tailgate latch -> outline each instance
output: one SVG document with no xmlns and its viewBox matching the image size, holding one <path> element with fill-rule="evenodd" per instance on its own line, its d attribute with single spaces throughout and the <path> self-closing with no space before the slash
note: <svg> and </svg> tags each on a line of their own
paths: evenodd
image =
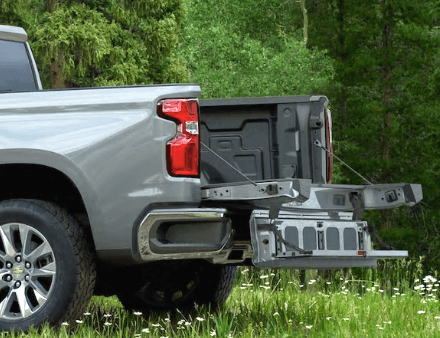
<svg viewBox="0 0 440 338">
<path fill-rule="evenodd" d="M 269 195 L 274 195 L 278 194 L 278 184 L 274 183 L 270 184 L 269 183 L 266 187 L 266 193 Z"/>
</svg>

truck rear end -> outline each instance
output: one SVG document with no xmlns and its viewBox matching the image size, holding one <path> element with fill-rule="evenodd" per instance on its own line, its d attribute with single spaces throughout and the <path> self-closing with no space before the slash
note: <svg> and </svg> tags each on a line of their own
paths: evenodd
<svg viewBox="0 0 440 338">
<path fill-rule="evenodd" d="M 244 243 L 249 243 L 248 251 L 231 250 L 230 260 L 242 259 L 245 263 L 251 256 L 253 265 L 263 268 L 314 268 L 325 269 L 362 266 L 376 266 L 378 258 L 395 258 L 408 256 L 406 251 L 388 250 L 371 250 L 375 230 L 360 218 L 364 210 L 395 208 L 402 205 L 413 205 L 423 199 L 420 185 L 398 184 L 357 186 L 356 185 L 331 185 L 332 153 L 331 114 L 327 107 L 328 101 L 325 96 L 296 96 L 294 97 L 234 99 L 220 100 L 201 100 L 202 180 L 202 205 L 225 207 L 232 220 L 234 239 L 245 249 Z M 294 182 L 291 200 L 284 203 L 280 196 L 287 192 L 284 182 Z M 260 198 L 256 192 L 251 195 L 255 185 L 259 185 Z M 248 188 L 249 196 L 242 196 Z"/>
</svg>

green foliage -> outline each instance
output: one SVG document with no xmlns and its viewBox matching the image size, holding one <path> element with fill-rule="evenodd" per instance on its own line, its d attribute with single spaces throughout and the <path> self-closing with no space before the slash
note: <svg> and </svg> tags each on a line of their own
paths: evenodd
<svg viewBox="0 0 440 338">
<path fill-rule="evenodd" d="M 191 312 L 183 311 L 151 313 L 148 317 L 137 312 L 131 313 L 125 312 L 116 297 L 93 297 L 86 313 L 79 318 L 65 323 L 57 330 L 45 325 L 40 329 L 31 329 L 28 334 L 18 333 L 0 333 L 1 337 L 107 337 L 234 337 L 238 338 L 269 337 L 417 337 L 437 337 L 440 326 L 437 277 L 422 275 L 420 260 L 400 260 L 389 263 L 380 262 L 379 268 L 336 271 L 326 273 L 308 270 L 302 281 L 297 270 L 260 270 L 244 268 L 239 269 L 235 286 L 227 302 L 219 309 L 213 309 L 207 306 L 198 306 Z"/>
<path fill-rule="evenodd" d="M 47 12 L 48 1 L 19 0 L 15 2 L 4 0 L 0 5 L 0 21 L 2 16 L 11 19 L 1 21 L 5 24 L 18 24 L 27 29 L 29 37 L 45 87 L 57 86 L 78 87 L 140 84 L 172 82 L 184 82 L 187 78 L 187 72 L 182 61 L 175 56 L 175 49 L 184 12 L 181 0 L 168 0 L 154 1 L 150 0 L 128 1 L 104 0 L 57 0 L 52 12 Z"/>
<path fill-rule="evenodd" d="M 38 55 L 40 61 L 43 66 L 42 73 L 48 73 L 48 68 L 56 57 L 60 60 L 60 67 L 59 71 L 63 74 L 64 80 L 85 78 L 90 71 L 90 66 L 100 67 L 105 64 L 106 58 L 113 50 L 112 41 L 115 37 L 117 33 L 117 25 L 113 23 L 109 24 L 104 16 L 100 13 L 93 10 L 82 4 L 75 4 L 67 8 L 59 5 L 53 13 L 47 13 L 42 25 L 35 31 L 34 36 L 35 41 L 32 45 L 35 55 Z"/>
<path fill-rule="evenodd" d="M 385 240 L 398 248 L 409 249 L 412 256 L 423 254 L 428 256 L 426 266 L 438 266 L 440 251 L 440 235 L 438 231 L 440 216 L 438 205 L 440 178 L 439 174 L 440 164 L 438 137 L 440 122 L 438 118 L 439 71 L 440 67 L 440 35 L 438 31 L 439 1 L 430 2 L 401 0 L 397 1 L 382 1 L 375 4 L 350 0 L 328 0 L 316 2 L 308 1 L 309 21 L 309 41 L 312 46 L 327 50 L 334 62 L 335 74 L 333 86 L 328 87 L 326 93 L 331 98 L 336 153 L 364 176 L 375 183 L 405 182 L 423 184 L 424 202 L 420 207 L 368 213 L 366 219 L 385 229 L 381 233 Z M 363 184 L 362 180 L 347 169 L 339 165 L 336 179 L 342 183 Z"/>
<path fill-rule="evenodd" d="M 282 2 L 264 1 L 258 4 L 265 8 L 271 8 L 270 12 L 255 11 L 250 1 L 235 3 L 212 1 L 187 1 L 187 15 L 182 36 L 182 43 L 179 54 L 185 61 L 191 73 L 190 81 L 197 82 L 202 86 L 202 98 L 308 94 L 315 93 L 326 86 L 333 75 L 332 61 L 325 57 L 325 52 L 307 49 L 300 34 L 296 29 L 292 30 L 288 24 L 287 14 L 276 10 L 282 8 Z M 294 12 L 300 15 L 299 6 L 290 8 L 286 13 Z"/>
</svg>

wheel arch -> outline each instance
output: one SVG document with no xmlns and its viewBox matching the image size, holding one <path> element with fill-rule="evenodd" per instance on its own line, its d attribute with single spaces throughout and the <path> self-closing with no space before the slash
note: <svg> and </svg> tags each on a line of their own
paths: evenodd
<svg viewBox="0 0 440 338">
<path fill-rule="evenodd" d="M 82 225 L 90 227 L 90 216 L 87 210 L 87 200 L 94 197 L 86 195 L 92 193 L 82 188 L 87 186 L 87 181 L 80 169 L 74 163 L 64 156 L 54 153 L 37 150 L 20 150 L 5 150 L 0 152 L 0 200 L 15 199 L 33 199 L 42 200 L 53 203 L 67 210 L 71 215 L 75 216 Z"/>
</svg>

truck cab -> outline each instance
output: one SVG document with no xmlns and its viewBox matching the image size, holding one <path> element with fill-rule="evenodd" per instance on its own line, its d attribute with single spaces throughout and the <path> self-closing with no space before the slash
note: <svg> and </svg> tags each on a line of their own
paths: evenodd
<svg viewBox="0 0 440 338">
<path fill-rule="evenodd" d="M 41 90 L 42 86 L 40 78 L 31 49 L 27 41 L 27 34 L 24 29 L 18 27 L 2 26 L 2 33 L 0 41 L 0 72 L 0 92 L 16 92 Z"/>
</svg>

